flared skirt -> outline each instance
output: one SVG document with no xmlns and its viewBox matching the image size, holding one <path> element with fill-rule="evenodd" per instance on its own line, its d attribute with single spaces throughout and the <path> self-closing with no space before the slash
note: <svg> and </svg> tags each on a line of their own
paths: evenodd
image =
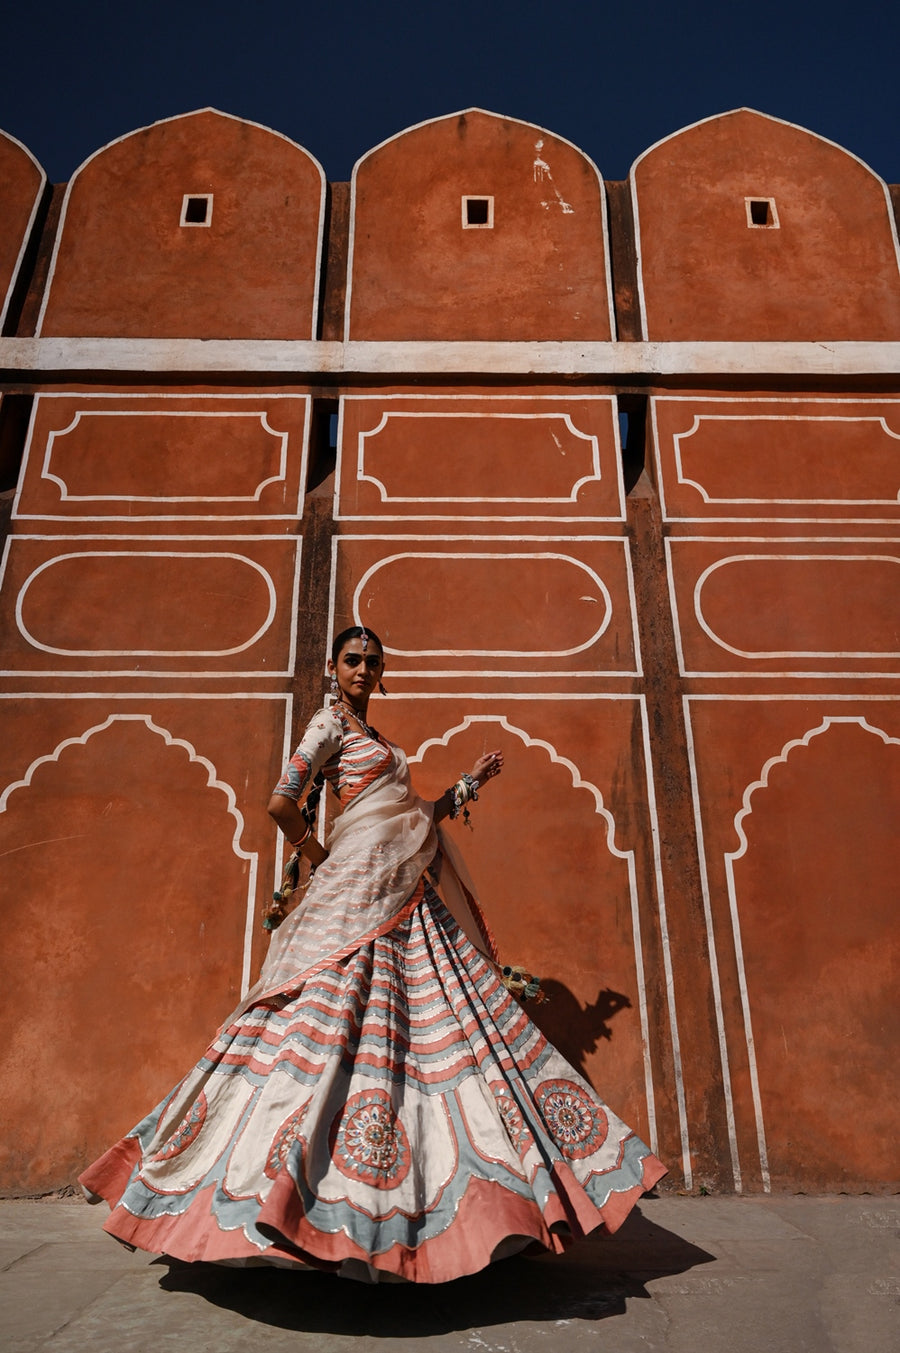
<svg viewBox="0 0 900 1353">
<path fill-rule="evenodd" d="M 128 1244 L 185 1260 L 310 1266 L 368 1280 L 449 1281 L 536 1243 L 555 1251 L 600 1226 L 614 1232 L 636 1201 L 666 1171 L 649 1149 L 602 1101 L 535 1026 L 431 889 L 421 884 L 395 927 L 339 961 L 255 1004 L 222 1029 L 199 1063 L 158 1107 L 81 1176 L 86 1190 L 112 1204 L 106 1230 Z"/>
</svg>

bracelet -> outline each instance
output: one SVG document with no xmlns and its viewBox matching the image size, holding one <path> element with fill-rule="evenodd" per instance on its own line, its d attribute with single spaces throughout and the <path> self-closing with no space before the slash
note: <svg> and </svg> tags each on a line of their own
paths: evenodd
<svg viewBox="0 0 900 1353">
<path fill-rule="evenodd" d="M 299 851 L 312 834 L 312 825 L 307 824 L 306 832 L 304 834 L 298 841 L 289 841 L 289 843 L 295 851 Z"/>
<path fill-rule="evenodd" d="M 464 823 L 471 828 L 470 814 L 466 805 L 471 801 L 476 802 L 478 798 L 479 781 L 469 773 L 463 773 L 460 778 L 448 791 L 451 801 L 449 812 L 450 819 L 455 820 L 462 810 Z"/>
</svg>

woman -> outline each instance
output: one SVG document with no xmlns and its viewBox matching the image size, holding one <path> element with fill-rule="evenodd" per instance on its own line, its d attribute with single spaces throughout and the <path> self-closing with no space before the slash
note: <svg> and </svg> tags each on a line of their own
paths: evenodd
<svg viewBox="0 0 900 1353">
<path fill-rule="evenodd" d="M 537 1243 L 555 1251 L 600 1225 L 612 1232 L 665 1168 L 548 1043 L 504 985 L 495 949 L 461 862 L 435 827 L 443 817 L 455 817 L 503 767 L 502 751 L 488 752 L 432 805 L 411 789 L 405 755 L 367 723 L 369 697 L 384 673 L 383 645 L 374 633 L 355 626 L 336 637 L 329 663 L 335 702 L 315 714 L 273 795 L 268 809 L 296 851 L 307 856 L 316 871 L 301 905 L 276 930 L 260 979 L 194 1069 L 162 1104 L 80 1178 L 90 1196 L 114 1206 L 105 1228 L 127 1243 L 187 1260 L 310 1266 L 368 1280 L 448 1281 Z M 324 777 L 344 807 L 324 850 L 313 834 L 309 804 Z"/>
</svg>

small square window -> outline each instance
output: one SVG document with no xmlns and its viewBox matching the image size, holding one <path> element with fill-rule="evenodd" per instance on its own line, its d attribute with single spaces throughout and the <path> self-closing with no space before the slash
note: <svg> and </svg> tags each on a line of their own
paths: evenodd
<svg viewBox="0 0 900 1353">
<path fill-rule="evenodd" d="M 748 228 L 781 228 L 774 198 L 755 198 L 747 197 L 744 199 L 746 210 Z"/>
<path fill-rule="evenodd" d="M 477 228 L 492 229 L 494 224 L 494 196 L 489 197 L 464 195 L 461 200 L 462 210 L 462 225 L 463 229 Z"/>
<path fill-rule="evenodd" d="M 183 198 L 180 223 L 181 226 L 196 226 L 207 227 L 211 225 L 213 205 L 213 194 L 185 194 Z"/>
</svg>

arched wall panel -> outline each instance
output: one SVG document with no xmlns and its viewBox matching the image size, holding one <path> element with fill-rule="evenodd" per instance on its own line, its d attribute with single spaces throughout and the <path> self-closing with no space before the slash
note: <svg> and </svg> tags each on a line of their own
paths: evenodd
<svg viewBox="0 0 900 1353">
<path fill-rule="evenodd" d="M 259 125 L 207 109 L 160 122 L 122 138 L 97 152 L 77 171 L 68 188 L 39 324 L 40 334 L 116 337 L 309 339 L 316 336 L 325 186 L 323 171 L 310 154 L 286 138 Z M 206 204 L 192 213 L 205 219 L 191 220 L 190 202 Z"/>
<path fill-rule="evenodd" d="M 354 169 L 345 337 L 355 339 L 610 339 L 614 332 L 607 254 L 605 193 L 597 168 L 578 148 L 540 128 L 474 108 L 409 128 L 366 154 Z M 483 205 L 477 220 L 470 220 L 473 202 Z"/>
<path fill-rule="evenodd" d="M 854 155 L 806 130 L 748 109 L 741 109 L 691 125 L 645 151 L 632 168 L 631 179 L 638 239 L 638 263 L 644 336 L 653 340 L 897 340 L 900 336 L 900 279 L 896 232 L 886 185 Z"/>
</svg>

